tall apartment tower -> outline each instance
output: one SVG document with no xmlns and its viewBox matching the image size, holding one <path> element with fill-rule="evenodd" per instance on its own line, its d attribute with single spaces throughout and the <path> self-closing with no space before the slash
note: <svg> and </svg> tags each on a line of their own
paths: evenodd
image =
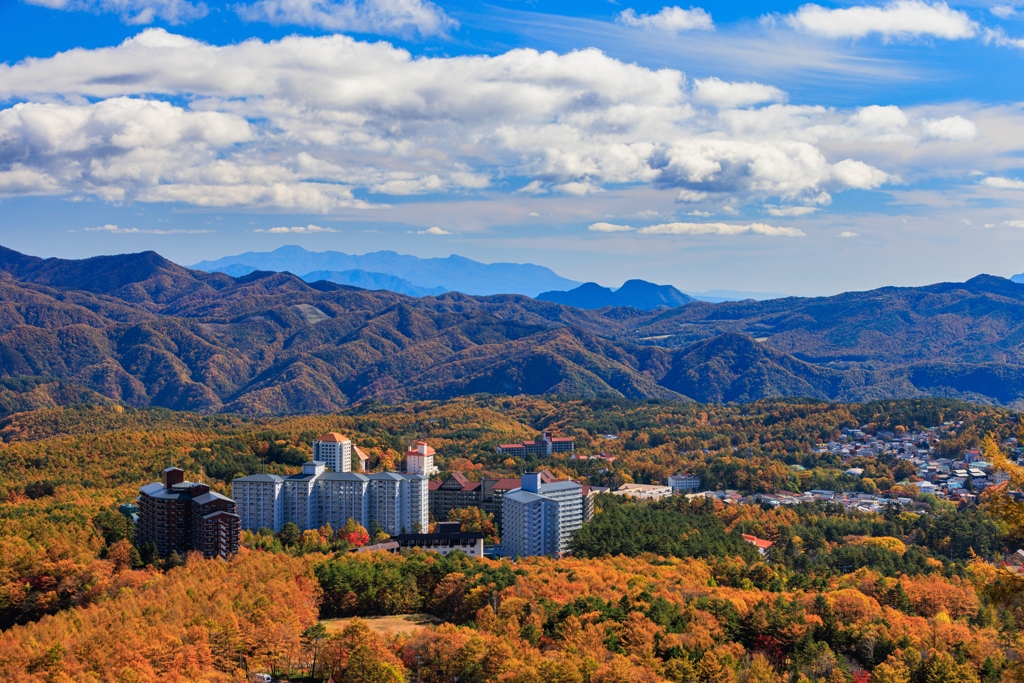
<svg viewBox="0 0 1024 683">
<path fill-rule="evenodd" d="M 507 556 L 558 555 L 567 552 L 573 533 L 581 527 L 583 522 L 584 504 L 581 485 L 571 481 L 560 481 L 549 483 L 542 483 L 541 473 L 528 473 L 523 475 L 521 488 L 505 493 L 502 500 L 502 527 L 503 551 Z"/>
<path fill-rule="evenodd" d="M 317 461 L 305 463 L 301 473 L 284 478 L 282 495 L 284 523 L 293 522 L 304 530 L 318 527 L 317 513 L 314 483 L 317 477 L 324 473 L 325 469 L 324 463 Z"/>
<path fill-rule="evenodd" d="M 136 525 L 136 543 L 141 546 L 153 543 L 160 557 L 168 557 L 173 551 L 183 556 L 190 551 L 200 551 L 207 557 L 226 557 L 237 552 L 239 546 L 240 520 L 233 500 L 210 490 L 209 485 L 186 481 L 182 470 L 170 467 L 162 471 L 162 481 L 149 484 L 140 488 L 137 500 L 138 518 Z"/>
<path fill-rule="evenodd" d="M 236 479 L 232 483 L 232 495 L 237 507 L 237 513 L 241 519 L 243 529 L 254 531 L 267 528 L 279 533 L 284 523 L 284 508 L 282 504 L 284 477 L 272 474 L 257 474 Z"/>
<path fill-rule="evenodd" d="M 324 463 L 327 468 L 333 472 L 340 473 L 351 471 L 352 442 L 338 432 L 329 432 L 324 434 L 317 440 L 313 442 L 313 461 Z"/>
<path fill-rule="evenodd" d="M 317 528 L 329 523 L 334 530 L 342 528 L 350 518 L 365 527 L 369 527 L 369 498 L 367 494 L 370 481 L 368 476 L 356 473 L 324 472 L 316 478 L 314 485 L 316 504 L 316 518 L 313 523 Z"/>
<path fill-rule="evenodd" d="M 406 473 L 429 477 L 439 471 L 434 465 L 434 460 L 435 450 L 425 442 L 418 441 L 408 449 L 405 455 L 406 461 Z"/>
</svg>

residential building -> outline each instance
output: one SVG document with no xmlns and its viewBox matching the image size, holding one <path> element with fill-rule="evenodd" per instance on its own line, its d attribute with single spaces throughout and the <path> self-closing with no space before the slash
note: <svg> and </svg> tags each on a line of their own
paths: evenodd
<svg viewBox="0 0 1024 683">
<path fill-rule="evenodd" d="M 762 557 L 766 557 L 769 549 L 773 544 L 773 542 L 748 534 L 742 534 L 743 540 L 755 546 Z"/>
<path fill-rule="evenodd" d="M 437 552 L 444 555 L 457 550 L 474 557 L 484 557 L 484 534 L 480 532 L 462 532 L 460 522 L 439 522 L 435 533 L 401 534 L 393 536 L 391 540 L 396 541 L 401 548 L 411 548 L 416 547 Z"/>
<path fill-rule="evenodd" d="M 536 472 L 523 475 L 521 487 L 503 494 L 503 519 L 502 532 L 503 550 L 508 556 L 559 555 L 567 552 L 573 533 L 582 526 L 584 513 L 582 485 L 571 481 L 558 481 L 550 483 L 542 483 L 541 473 Z"/>
<path fill-rule="evenodd" d="M 613 495 L 618 495 L 641 500 L 658 500 L 673 496 L 673 490 L 671 486 L 653 485 L 648 485 L 632 483 L 624 483 L 617 490 L 612 492 Z"/>
<path fill-rule="evenodd" d="M 232 496 L 236 503 L 237 513 L 242 521 L 242 528 L 254 531 L 267 528 L 279 533 L 284 523 L 284 506 L 280 503 L 284 485 L 284 476 L 263 473 L 235 479 L 232 483 Z"/>
<path fill-rule="evenodd" d="M 574 439 L 570 437 L 554 437 L 552 431 L 545 431 L 540 439 L 513 444 L 500 444 L 497 449 L 498 453 L 521 457 L 526 457 L 527 455 L 550 456 L 554 453 L 574 452 Z"/>
<path fill-rule="evenodd" d="M 141 487 L 137 501 L 138 521 L 135 528 L 136 542 L 139 546 L 153 544 L 158 555 L 165 558 L 174 553 L 183 556 L 190 551 L 200 551 L 207 557 L 227 557 L 237 552 L 239 544 L 240 522 L 234 501 L 211 490 L 207 484 L 184 481 L 184 473 L 181 469 L 170 467 L 162 471 L 162 481 Z"/>
<path fill-rule="evenodd" d="M 316 478 L 314 485 L 317 512 L 316 517 L 316 526 L 319 527 L 329 523 L 334 530 L 341 529 L 350 518 L 365 527 L 369 527 L 369 500 L 367 493 L 369 486 L 369 477 L 363 474 L 348 472 L 341 473 L 325 472 Z"/>
<path fill-rule="evenodd" d="M 369 467 L 370 456 L 359 447 L 353 445 L 353 452 L 357 457 L 359 464 L 359 472 L 364 473 L 368 471 Z"/>
<path fill-rule="evenodd" d="M 405 455 L 406 465 L 406 473 L 428 477 L 438 472 L 434 464 L 434 460 L 435 450 L 423 441 L 418 441 L 407 450 Z"/>
<path fill-rule="evenodd" d="M 329 432 L 324 434 L 312 444 L 313 462 L 322 462 L 330 471 L 339 473 L 351 471 L 352 442 L 338 432 Z"/>
<path fill-rule="evenodd" d="M 302 472 L 285 478 L 283 484 L 283 496 L 282 494 L 284 522 L 293 522 L 302 529 L 318 528 L 316 512 L 316 501 L 314 493 L 314 485 L 316 478 L 326 471 L 325 463 L 315 461 L 306 463 L 302 466 Z"/>
<path fill-rule="evenodd" d="M 681 494 L 691 493 L 700 490 L 700 476 L 689 473 L 678 473 L 668 477 L 668 485 L 672 488 L 673 492 Z"/>
<path fill-rule="evenodd" d="M 470 482 L 462 472 L 454 472 L 443 482 L 433 481 L 429 483 L 429 510 L 434 519 L 442 522 L 447 521 L 447 516 L 450 510 L 471 507 L 481 507 L 481 482 Z"/>
<path fill-rule="evenodd" d="M 385 472 L 369 475 L 368 504 L 370 524 L 376 522 L 384 532 L 392 536 L 405 533 L 416 533 L 429 527 L 429 480 L 422 475 Z"/>
</svg>

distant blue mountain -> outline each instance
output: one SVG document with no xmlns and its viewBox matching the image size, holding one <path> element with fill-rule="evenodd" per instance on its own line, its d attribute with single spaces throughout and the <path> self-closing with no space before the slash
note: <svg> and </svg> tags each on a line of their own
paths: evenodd
<svg viewBox="0 0 1024 683">
<path fill-rule="evenodd" d="M 548 268 L 532 264 L 499 263 L 485 264 L 455 255 L 444 258 L 421 258 L 389 251 L 383 251 L 360 255 L 351 255 L 336 251 L 312 252 L 291 244 L 269 252 L 252 252 L 196 263 L 190 268 L 210 272 L 223 272 L 236 277 L 256 270 L 285 271 L 297 274 L 317 271 L 344 272 L 357 270 L 393 276 L 404 280 L 413 286 L 432 290 L 438 288 L 474 295 L 521 294 L 534 297 L 543 291 L 576 287 L 581 283 L 559 276 Z"/>
<path fill-rule="evenodd" d="M 697 300 L 715 303 L 731 301 L 739 301 L 750 300 L 761 301 L 784 298 L 790 295 L 780 294 L 782 293 L 768 292 L 727 290 L 710 290 L 702 292 L 696 292 L 690 291 L 685 293 Z"/>
<path fill-rule="evenodd" d="M 322 280 L 369 290 L 386 290 L 415 297 L 434 296 L 450 291 L 443 287 L 426 288 L 417 286 L 404 279 L 382 273 L 374 273 L 361 270 L 337 271 L 329 271 L 322 270 L 311 272 L 301 276 L 303 280 L 310 283 Z"/>
<path fill-rule="evenodd" d="M 642 280 L 635 279 L 628 281 L 616 290 L 590 282 L 568 291 L 550 291 L 540 294 L 536 298 L 543 300 L 584 309 L 596 309 L 609 306 L 616 307 L 626 306 L 646 311 L 662 308 L 675 308 L 696 300 L 670 285 L 659 285 Z"/>
<path fill-rule="evenodd" d="M 1009 279 L 1015 283 L 1019 283 L 1024 284 L 1024 273 L 1020 274 L 1014 275 Z"/>
</svg>

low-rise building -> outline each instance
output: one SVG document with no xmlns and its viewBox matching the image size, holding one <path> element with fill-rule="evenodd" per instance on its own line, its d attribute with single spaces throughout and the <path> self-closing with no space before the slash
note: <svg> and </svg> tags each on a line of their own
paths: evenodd
<svg viewBox="0 0 1024 683">
<path fill-rule="evenodd" d="M 769 549 L 773 544 L 773 542 L 748 534 L 742 534 L 743 540 L 755 546 L 762 557 L 766 557 Z"/>
<path fill-rule="evenodd" d="M 420 548 L 446 555 L 451 552 L 460 551 L 472 557 L 484 557 L 484 534 L 480 532 L 462 532 L 460 522 L 439 522 L 434 533 L 397 534 L 390 539 L 397 542 L 401 548 Z"/>
<path fill-rule="evenodd" d="M 554 453 L 574 452 L 574 439 L 570 437 L 554 437 L 552 431 L 545 431 L 540 439 L 513 444 L 500 444 L 496 452 L 512 456 L 525 457 L 529 455 L 550 456 Z"/>
<path fill-rule="evenodd" d="M 691 493 L 700 490 L 700 480 L 699 476 L 689 473 L 678 473 L 668 477 L 668 485 L 672 488 L 673 492 L 681 494 Z"/>
<path fill-rule="evenodd" d="M 620 486 L 613 494 L 641 500 L 658 500 L 670 497 L 674 494 L 671 486 L 655 485 L 648 485 L 632 483 L 625 483 Z"/>
</svg>

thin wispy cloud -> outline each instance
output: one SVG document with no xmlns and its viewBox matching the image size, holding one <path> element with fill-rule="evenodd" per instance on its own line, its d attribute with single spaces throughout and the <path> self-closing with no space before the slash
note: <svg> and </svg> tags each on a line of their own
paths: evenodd
<svg viewBox="0 0 1024 683">
<path fill-rule="evenodd" d="M 843 231 L 839 233 L 839 237 L 847 239 L 852 238 L 858 237 L 859 233 L 852 231 Z"/>
<path fill-rule="evenodd" d="M 1024 190 L 1024 181 L 1015 179 L 995 176 L 991 176 L 982 180 L 983 185 L 997 189 L 1018 190 Z"/>
<path fill-rule="evenodd" d="M 606 233 L 625 232 L 635 231 L 635 229 L 628 225 L 615 224 L 604 222 L 597 222 L 588 226 L 589 231 Z"/>
<path fill-rule="evenodd" d="M 259 233 L 278 234 L 310 234 L 333 233 L 339 232 L 335 229 L 311 224 L 306 226 L 292 226 L 294 227 L 281 226 L 264 229 L 257 229 L 253 231 Z"/>
<path fill-rule="evenodd" d="M 114 224 L 107 224 L 105 225 L 89 228 L 85 228 L 85 232 L 98 232 L 110 234 L 134 234 L 157 235 L 184 235 L 207 234 L 216 232 L 210 229 L 154 229 L 124 228 Z"/>
<path fill-rule="evenodd" d="M 373 33 L 385 35 L 399 35 L 418 34 L 422 36 L 443 35 L 458 26 L 457 22 L 446 14 L 440 7 L 429 0 L 260 0 L 251 4 L 240 4 L 235 9 L 243 20 L 253 22 L 265 22 L 277 25 L 296 25 L 343 32 Z"/>
<path fill-rule="evenodd" d="M 207 6 L 202 2 L 191 3 L 186 0 L 22 0 L 26 3 L 65 11 L 83 11 L 95 13 L 110 13 L 117 14 L 125 24 L 142 25 L 160 21 L 173 25 L 180 25 L 206 16 L 209 11 Z"/>
<path fill-rule="evenodd" d="M 778 227 L 761 223 L 737 224 L 718 222 L 697 223 L 693 222 L 675 222 L 651 225 L 636 229 L 628 225 L 621 225 L 601 222 L 593 224 L 588 228 L 593 231 L 610 233 L 615 232 L 635 232 L 641 235 L 722 235 L 726 236 L 752 234 L 776 237 L 802 237 L 806 234 L 801 230 L 790 227 Z"/>
</svg>

